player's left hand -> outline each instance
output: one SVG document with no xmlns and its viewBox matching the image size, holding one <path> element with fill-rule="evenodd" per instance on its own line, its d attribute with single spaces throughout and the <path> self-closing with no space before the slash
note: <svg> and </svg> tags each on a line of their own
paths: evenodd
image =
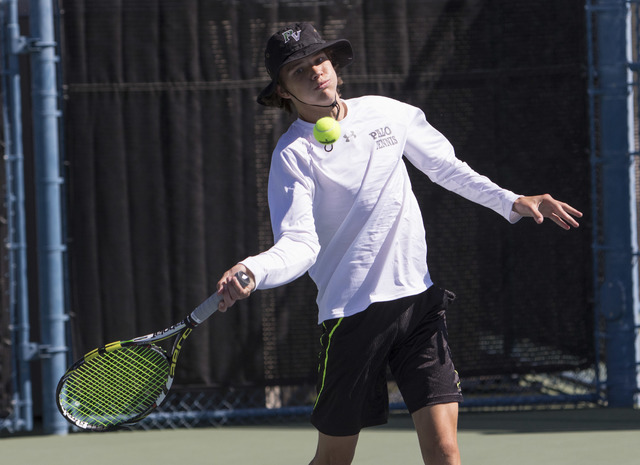
<svg viewBox="0 0 640 465">
<path fill-rule="evenodd" d="M 545 218 L 549 218 L 562 228 L 566 230 L 579 227 L 579 223 L 575 219 L 584 216 L 581 212 L 566 203 L 557 200 L 547 194 L 532 196 L 524 196 L 517 199 L 514 203 L 512 209 L 517 213 L 524 217 L 532 217 L 536 223 L 541 224 Z"/>
</svg>

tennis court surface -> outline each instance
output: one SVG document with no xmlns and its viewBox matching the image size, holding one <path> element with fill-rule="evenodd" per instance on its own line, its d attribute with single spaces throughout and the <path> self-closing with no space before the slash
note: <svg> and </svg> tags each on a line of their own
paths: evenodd
<svg viewBox="0 0 640 465">
<path fill-rule="evenodd" d="M 65 465 L 74 460 L 90 461 L 94 465 L 119 463 L 128 464 L 143 461 L 147 463 L 173 463 L 194 465 L 215 464 L 307 464 L 315 447 L 317 433 L 307 423 L 273 426 L 242 426 L 172 430 L 105 433 L 74 433 L 67 436 L 40 436 L 6 437 L 0 440 L 0 450 L 3 464 L 20 465 Z M 489 413 L 461 412 L 459 426 L 459 439 L 463 465 L 501 465 L 505 464 L 532 465 L 593 465 L 597 464 L 636 465 L 640 464 L 640 410 L 626 409 L 586 409 L 582 410 L 563 410 Z M 368 429 L 361 434 L 354 464 L 384 465 L 393 464 L 421 464 L 416 436 L 409 416 L 396 414 L 386 426 Z"/>
</svg>

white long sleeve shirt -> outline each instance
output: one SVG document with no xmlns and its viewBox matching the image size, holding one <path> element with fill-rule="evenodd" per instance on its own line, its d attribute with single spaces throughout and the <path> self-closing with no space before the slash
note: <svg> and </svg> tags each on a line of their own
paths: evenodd
<svg viewBox="0 0 640 465">
<path fill-rule="evenodd" d="M 376 96 L 345 100 L 348 111 L 341 123 L 342 136 L 329 152 L 313 138 L 313 124 L 297 119 L 280 139 L 274 152 L 270 172 L 268 195 L 275 245 L 268 250 L 241 262 L 254 273 L 257 289 L 273 288 L 290 282 L 308 271 L 318 289 L 319 321 L 351 315 L 364 310 L 373 302 L 392 300 L 422 292 L 432 284 L 427 265 L 427 248 L 423 219 L 403 159 L 403 155 L 434 182 L 472 201 L 492 209 L 512 223 L 521 217 L 512 211 L 513 202 L 520 196 L 498 186 L 457 158 L 449 141 L 428 123 L 421 109 L 388 98 Z"/>
</svg>

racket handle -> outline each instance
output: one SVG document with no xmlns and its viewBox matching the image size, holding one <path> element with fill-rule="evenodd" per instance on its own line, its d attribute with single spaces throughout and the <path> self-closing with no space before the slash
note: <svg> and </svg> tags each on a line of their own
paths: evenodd
<svg viewBox="0 0 640 465">
<path fill-rule="evenodd" d="M 223 297 L 216 292 L 215 292 L 195 309 L 190 315 L 191 320 L 197 324 L 200 324 L 218 310 L 218 306 Z M 250 282 L 249 276 L 241 271 L 235 274 L 235 276 L 238 280 L 243 288 L 246 288 Z"/>
</svg>

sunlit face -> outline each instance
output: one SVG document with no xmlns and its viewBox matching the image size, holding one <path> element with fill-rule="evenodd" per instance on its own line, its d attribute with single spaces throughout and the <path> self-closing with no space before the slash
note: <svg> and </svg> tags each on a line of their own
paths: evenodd
<svg viewBox="0 0 640 465">
<path fill-rule="evenodd" d="M 291 99 L 296 106 L 302 101 L 307 104 L 320 105 L 330 104 L 336 99 L 337 81 L 337 76 L 332 64 L 325 52 L 321 52 L 290 63 L 284 66 L 280 74 L 280 83 L 278 87 L 278 92 L 281 97 Z"/>
</svg>

